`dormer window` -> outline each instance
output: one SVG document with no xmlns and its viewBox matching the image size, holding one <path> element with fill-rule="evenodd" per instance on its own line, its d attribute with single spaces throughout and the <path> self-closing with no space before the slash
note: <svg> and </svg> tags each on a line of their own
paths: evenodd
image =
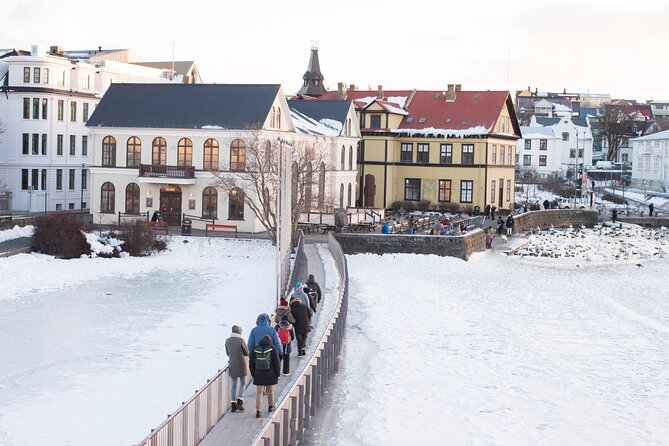
<svg viewBox="0 0 669 446">
<path fill-rule="evenodd" d="M 371 115 L 370 120 L 370 128 L 379 129 L 381 128 L 381 115 L 375 114 L 377 115 Z"/>
<path fill-rule="evenodd" d="M 426 118 L 422 117 L 423 118 L 419 118 L 419 123 L 424 123 L 428 120 Z"/>
<path fill-rule="evenodd" d="M 317 86 L 319 86 L 319 80 L 317 79 L 314 80 L 314 85 Z"/>
</svg>

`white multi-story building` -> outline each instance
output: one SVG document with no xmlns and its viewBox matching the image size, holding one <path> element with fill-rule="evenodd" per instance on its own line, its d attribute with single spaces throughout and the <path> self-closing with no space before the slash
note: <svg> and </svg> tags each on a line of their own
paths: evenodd
<svg viewBox="0 0 669 446">
<path fill-rule="evenodd" d="M 225 84 L 171 85 L 114 84 L 107 92 L 88 123 L 93 135 L 93 151 L 91 209 L 94 223 L 113 224 L 121 218 L 119 213 L 137 216 L 159 210 L 168 224 L 180 224 L 183 214 L 214 221 L 218 224 L 236 225 L 240 232 L 260 232 L 265 229 L 244 200 L 243 196 L 254 196 L 255 191 L 221 187 L 221 182 L 226 178 L 243 176 L 255 162 L 260 150 L 264 156 L 272 151 L 306 149 L 318 162 L 312 166 L 308 159 L 301 175 L 312 175 L 319 180 L 307 183 L 315 186 L 308 194 L 312 209 L 326 211 L 333 205 L 353 205 L 356 176 L 356 156 L 360 133 L 351 101 L 287 101 L 279 85 L 229 85 Z M 204 221 L 194 220 L 194 227 L 204 229 Z"/>
<path fill-rule="evenodd" d="M 536 167 L 536 171 L 543 176 L 553 174 L 564 177 L 570 172 L 574 173 L 577 166 L 581 166 L 586 169 L 592 166 L 593 144 L 593 138 L 588 118 L 576 118 L 567 116 L 548 118 L 532 116 L 530 126 L 521 128 L 523 135 L 533 135 L 529 138 L 524 138 L 517 141 L 517 155 L 516 166 L 521 171 L 530 167 Z M 542 150 L 542 139 L 546 139 L 545 145 L 546 149 Z M 531 155 L 526 159 L 525 154 Z M 545 134 L 545 138 L 540 137 Z"/>
<path fill-rule="evenodd" d="M 660 132 L 636 138 L 630 140 L 633 152 L 632 177 L 632 186 L 667 192 L 669 189 L 669 130 Z"/>
<path fill-rule="evenodd" d="M 102 61 L 90 62 L 85 59 L 73 59 L 63 56 L 61 48 L 53 47 L 49 50 L 34 44 L 31 52 L 16 50 L 7 51 L 0 58 L 0 121 L 3 131 L 0 137 L 0 181 L 12 192 L 12 207 L 14 211 L 35 212 L 59 210 L 84 210 L 89 204 L 89 170 L 92 147 L 90 131 L 85 125 L 105 91 L 114 82 L 169 82 L 164 76 L 164 70 L 114 61 Z"/>
<path fill-rule="evenodd" d="M 537 175 L 542 178 L 547 178 L 556 174 L 562 166 L 562 143 L 561 139 L 555 136 L 554 131 L 552 127 L 543 127 L 537 126 L 533 127 L 521 126 L 522 138 L 517 141 L 516 160 L 517 168 L 521 175 L 525 172 Z"/>
</svg>

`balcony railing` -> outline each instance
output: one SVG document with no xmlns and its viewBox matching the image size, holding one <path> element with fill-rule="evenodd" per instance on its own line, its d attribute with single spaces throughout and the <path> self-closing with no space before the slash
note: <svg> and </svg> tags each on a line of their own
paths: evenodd
<svg viewBox="0 0 669 446">
<path fill-rule="evenodd" d="M 139 177 L 146 177 L 169 178 L 185 178 L 187 179 L 194 178 L 194 166 L 177 166 L 155 165 L 150 165 L 140 164 Z"/>
</svg>

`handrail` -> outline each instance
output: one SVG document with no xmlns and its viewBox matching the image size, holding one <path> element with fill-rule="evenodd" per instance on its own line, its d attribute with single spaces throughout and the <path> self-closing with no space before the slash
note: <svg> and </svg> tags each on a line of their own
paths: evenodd
<svg viewBox="0 0 669 446">
<path fill-rule="evenodd" d="M 221 370 L 189 399 L 178 409 L 156 428 L 151 430 L 151 433 L 136 446 L 169 446 L 173 445 L 188 446 L 196 446 L 227 411 L 230 398 L 231 381 L 228 372 L 228 366 Z"/>
<path fill-rule="evenodd" d="M 199 216 L 182 213 L 182 223 L 185 218 L 188 218 L 196 221 L 211 222 L 211 224 L 215 224 L 216 220 L 216 218 L 206 218 Z"/>
<path fill-rule="evenodd" d="M 337 369 L 342 346 L 348 305 L 348 273 L 346 261 L 343 251 L 333 235 L 328 234 L 328 247 L 334 258 L 340 273 L 340 291 L 336 308 L 327 328 L 318 343 L 318 347 L 309 360 L 302 373 L 295 382 L 288 390 L 284 399 L 278 403 L 277 408 L 266 421 L 252 443 L 254 445 L 261 445 L 285 446 L 297 444 L 302 438 L 303 430 L 309 427 L 310 417 L 315 415 L 317 407 L 321 405 L 321 398 L 324 394 L 330 379 Z"/>
</svg>

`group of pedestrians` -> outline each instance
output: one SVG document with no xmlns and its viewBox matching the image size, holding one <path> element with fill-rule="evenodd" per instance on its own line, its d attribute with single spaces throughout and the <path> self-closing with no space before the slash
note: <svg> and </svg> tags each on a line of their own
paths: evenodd
<svg viewBox="0 0 669 446">
<path fill-rule="evenodd" d="M 306 356 L 306 344 L 308 333 L 313 329 L 312 318 L 322 298 L 322 289 L 311 274 L 305 284 L 298 282 L 287 298 L 282 297 L 272 317 L 265 313 L 260 314 L 257 318 L 255 327 L 251 330 L 247 342 L 243 340 L 241 327 L 234 324 L 231 335 L 225 342 L 226 353 L 229 357 L 229 374 L 231 378 L 231 412 L 245 411 L 243 395 L 246 385 L 246 377 L 250 374 L 256 387 L 256 418 L 261 418 L 262 397 L 266 392 L 268 401 L 268 414 L 275 410 L 274 397 L 274 387 L 278 382 L 281 374 L 290 375 L 290 355 L 292 351 L 292 342 L 296 340 L 298 356 Z"/>
</svg>

